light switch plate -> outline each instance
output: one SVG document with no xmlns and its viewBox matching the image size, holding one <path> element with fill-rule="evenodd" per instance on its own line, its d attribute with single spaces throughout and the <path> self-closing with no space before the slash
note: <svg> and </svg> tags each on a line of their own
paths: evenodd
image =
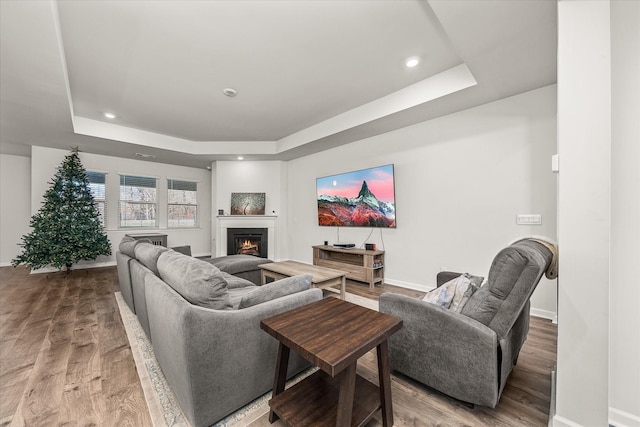
<svg viewBox="0 0 640 427">
<path fill-rule="evenodd" d="M 556 154 L 552 156 L 552 167 L 551 165 L 552 172 L 557 173 L 559 172 L 559 158 L 558 154 Z"/>
</svg>

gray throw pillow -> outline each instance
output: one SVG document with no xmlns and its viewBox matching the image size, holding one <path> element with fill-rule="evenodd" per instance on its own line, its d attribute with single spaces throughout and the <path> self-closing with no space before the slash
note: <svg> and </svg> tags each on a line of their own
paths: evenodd
<svg viewBox="0 0 640 427">
<path fill-rule="evenodd" d="M 285 296 L 306 290 L 310 288 L 312 276 L 307 274 L 307 275 L 294 276 L 269 283 L 269 284 L 264 285 L 242 297 L 238 309 L 243 309 Z"/>
<path fill-rule="evenodd" d="M 466 277 L 478 288 L 482 286 L 484 279 L 484 278 L 485 277 L 472 275 L 468 273 L 466 273 L 462 274 Z"/>
<path fill-rule="evenodd" d="M 157 263 L 159 256 L 164 252 L 169 251 L 169 249 L 165 247 L 146 242 L 139 242 L 134 248 L 135 258 L 156 275 L 160 274 L 159 273 Z"/>
<path fill-rule="evenodd" d="M 179 294 L 192 304 L 208 308 L 222 310 L 233 309 L 227 288 L 227 283 L 219 269 L 206 262 L 197 259 L 168 249 L 158 257 L 158 268 L 160 277 Z"/>
<path fill-rule="evenodd" d="M 151 243 L 150 239 L 135 239 L 129 236 L 124 236 L 121 241 L 119 245 L 119 251 L 124 254 L 132 258 L 135 258 L 135 254 L 134 249 L 137 244 L 144 242 Z"/>
</svg>

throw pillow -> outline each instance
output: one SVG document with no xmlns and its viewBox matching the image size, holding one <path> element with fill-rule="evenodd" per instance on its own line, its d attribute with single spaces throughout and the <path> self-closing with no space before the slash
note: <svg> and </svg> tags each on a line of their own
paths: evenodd
<svg viewBox="0 0 640 427">
<path fill-rule="evenodd" d="M 124 254 L 132 258 L 135 258 L 135 254 L 134 249 L 136 245 L 142 242 L 152 243 L 149 239 L 139 239 L 137 240 L 129 236 L 124 236 L 121 241 L 119 245 L 119 251 Z"/>
<path fill-rule="evenodd" d="M 243 296 L 238 307 L 240 309 L 246 308 L 292 294 L 306 290 L 310 288 L 312 276 L 307 274 L 305 275 L 294 276 L 276 281 L 262 286 L 246 295 Z"/>
<path fill-rule="evenodd" d="M 139 242 L 134 248 L 135 258 L 156 275 L 160 274 L 159 273 L 157 263 L 160 255 L 164 252 L 169 251 L 169 249 L 165 247 L 146 242 Z"/>
<path fill-rule="evenodd" d="M 192 304 L 208 308 L 222 310 L 231 309 L 232 305 L 227 288 L 227 283 L 219 269 L 208 263 L 174 251 L 168 250 L 160 255 L 157 264 L 160 277 L 170 286 L 184 298 Z"/>
<path fill-rule="evenodd" d="M 481 287 L 484 282 L 485 277 L 472 275 L 468 273 L 464 273 L 464 276 L 468 278 L 477 288 Z"/>
<path fill-rule="evenodd" d="M 439 287 L 429 292 L 423 297 L 423 301 L 435 304 L 454 311 L 460 312 L 461 310 L 469 299 L 478 288 L 470 279 L 466 273 L 458 277 L 453 279 Z"/>
</svg>

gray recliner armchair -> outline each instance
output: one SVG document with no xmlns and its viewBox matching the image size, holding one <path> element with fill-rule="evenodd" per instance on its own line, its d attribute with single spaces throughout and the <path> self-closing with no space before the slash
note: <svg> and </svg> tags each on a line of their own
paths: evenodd
<svg viewBox="0 0 640 427">
<path fill-rule="evenodd" d="M 380 311 L 403 319 L 404 328 L 389 339 L 391 368 L 426 385 L 464 402 L 492 407 L 497 405 L 506 382 L 517 360 L 519 352 L 527 337 L 529 326 L 530 297 L 545 271 L 548 278 L 554 278 L 557 273 L 557 250 L 554 244 L 537 239 L 523 239 L 512 244 L 498 253 L 492 262 L 487 282 L 473 294 L 459 312 L 417 299 L 398 294 L 386 293 L 380 296 Z M 448 278 L 438 277 L 441 283 Z"/>
</svg>

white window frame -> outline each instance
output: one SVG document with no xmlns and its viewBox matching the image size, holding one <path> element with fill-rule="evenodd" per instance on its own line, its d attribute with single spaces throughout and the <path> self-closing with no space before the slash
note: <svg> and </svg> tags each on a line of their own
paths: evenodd
<svg viewBox="0 0 640 427">
<path fill-rule="evenodd" d="M 125 229 L 159 229 L 158 181 L 158 177 L 146 176 L 137 174 L 119 173 L 119 203 L 118 228 Z M 148 205 L 153 206 L 155 213 L 153 220 L 153 224 L 135 224 L 136 219 L 124 219 L 126 222 L 123 226 L 123 209 L 125 205 L 129 206 L 140 205 Z M 128 200 L 125 195 L 123 199 L 123 187 L 130 187 L 153 188 L 155 191 L 155 200 L 144 200 L 140 199 Z M 150 185 L 153 180 L 154 186 Z"/>
<path fill-rule="evenodd" d="M 198 202 L 199 198 L 198 187 L 198 181 L 194 180 L 175 178 L 171 178 L 167 177 L 167 228 L 177 229 L 180 228 L 199 228 L 199 215 L 200 211 Z M 179 226 L 172 225 L 172 220 L 170 212 L 172 206 L 195 207 L 195 217 L 193 225 L 177 225 Z M 170 192 L 176 185 L 184 187 L 194 186 L 194 189 L 189 191 L 195 191 L 196 199 L 196 203 L 172 203 L 171 201 Z"/>
</svg>

